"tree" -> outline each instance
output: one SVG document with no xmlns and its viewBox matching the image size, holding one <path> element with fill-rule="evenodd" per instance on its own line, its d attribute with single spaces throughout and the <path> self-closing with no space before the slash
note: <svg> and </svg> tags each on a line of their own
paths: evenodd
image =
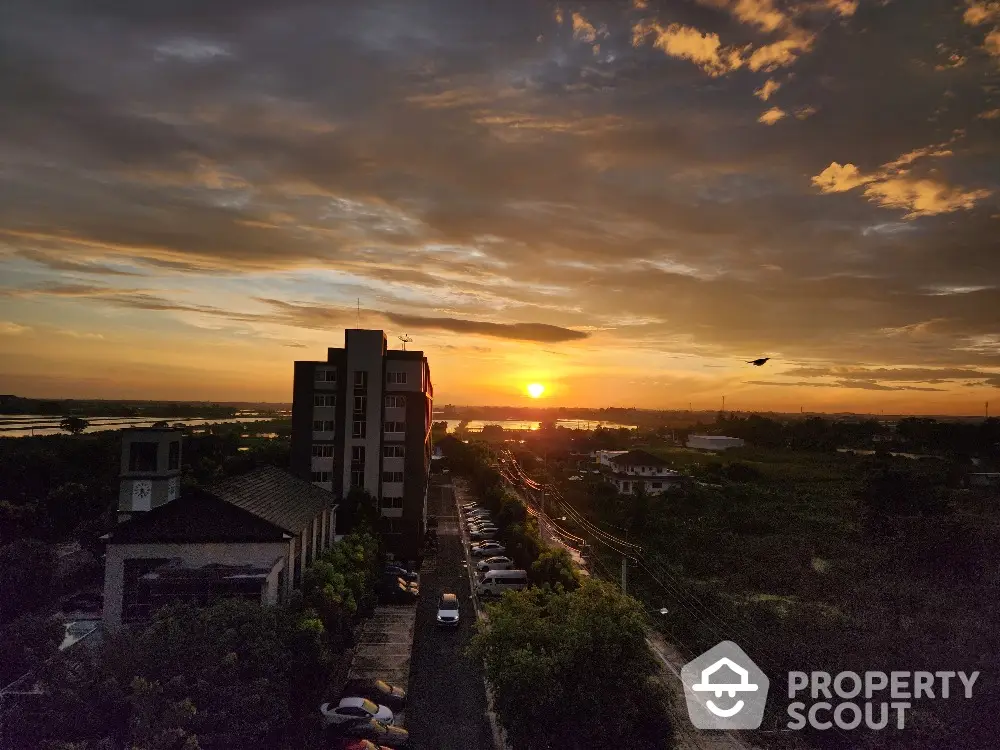
<svg viewBox="0 0 1000 750">
<path fill-rule="evenodd" d="M 58 645 L 62 642 L 65 630 L 63 623 L 50 617 L 28 614 L 18 618 L 0 628 L 0 685 L 6 685 L 37 666 L 56 653 Z"/>
<path fill-rule="evenodd" d="M 547 585 L 554 589 L 575 590 L 579 585 L 579 581 L 573 567 L 572 560 L 567 550 L 560 548 L 554 548 L 543 551 L 531 566 L 532 578 L 538 585 Z"/>
<path fill-rule="evenodd" d="M 365 527 L 375 528 L 380 518 L 376 500 L 368 491 L 363 488 L 355 487 L 350 489 L 346 496 L 339 505 L 337 512 L 337 534 L 349 534 L 357 528 Z"/>
<path fill-rule="evenodd" d="M 80 417 L 72 416 L 67 416 L 62 419 L 60 423 L 60 429 L 74 435 L 78 435 L 83 433 L 88 428 L 90 424 L 87 420 Z"/>
<path fill-rule="evenodd" d="M 193 750 L 199 746 L 220 748 L 281 747 L 308 747 L 318 719 L 316 708 L 322 701 L 332 663 L 319 618 L 307 611 L 231 599 L 207 608 L 179 605 L 162 609 L 144 630 L 110 635 L 103 644 L 93 649 L 71 649 L 41 668 L 39 676 L 48 693 L 32 711 L 8 711 L 2 718 L 12 747 L 52 748 L 67 742 L 86 743 L 89 748 L 109 747 L 139 750 Z"/>
<path fill-rule="evenodd" d="M 484 661 L 488 678 L 496 696 L 496 708 L 512 746 L 525 750 L 546 750 L 555 746 L 577 750 L 605 747 L 627 747 L 639 750 L 670 747 L 672 731 L 667 717 L 665 688 L 653 678 L 660 669 L 645 640 L 647 621 L 637 601 L 622 595 L 606 583 L 590 580 L 574 592 L 551 592 L 536 588 L 505 595 L 498 604 L 489 605 L 489 620 L 479 622 L 469 650 Z"/>
<path fill-rule="evenodd" d="M 34 609 L 44 602 L 50 594 L 50 589 L 55 569 L 55 559 L 50 546 L 37 540 L 20 540 L 0 548 L 0 622 L 5 622 Z"/>
</svg>

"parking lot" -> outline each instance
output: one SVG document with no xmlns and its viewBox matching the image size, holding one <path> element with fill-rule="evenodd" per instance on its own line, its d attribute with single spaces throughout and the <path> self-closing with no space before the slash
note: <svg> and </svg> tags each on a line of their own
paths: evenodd
<svg viewBox="0 0 1000 750">
<path fill-rule="evenodd" d="M 429 491 L 429 513 L 438 517 L 438 550 L 435 557 L 426 558 L 421 570 L 420 582 L 421 596 L 417 607 L 413 646 L 410 663 L 409 698 L 406 727 L 411 732 L 412 745 L 419 750 L 494 750 L 494 741 L 487 713 L 487 703 L 481 663 L 466 656 L 464 652 L 473 632 L 475 619 L 467 564 L 459 530 L 457 512 L 451 488 L 432 486 Z M 457 594 L 461 605 L 460 625 L 457 630 L 438 629 L 436 621 L 438 595 L 445 591 Z"/>
</svg>

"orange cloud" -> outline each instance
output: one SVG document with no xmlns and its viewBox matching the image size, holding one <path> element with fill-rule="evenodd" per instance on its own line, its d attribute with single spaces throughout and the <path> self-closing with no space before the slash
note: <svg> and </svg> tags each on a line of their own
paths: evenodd
<svg viewBox="0 0 1000 750">
<path fill-rule="evenodd" d="M 865 196 L 884 207 L 910 210 L 904 218 L 910 219 L 918 217 L 971 209 L 978 201 L 991 195 L 991 191 L 985 189 L 973 190 L 964 190 L 960 188 L 953 188 L 931 179 L 916 179 L 903 174 L 869 184 L 864 191 Z"/>
<path fill-rule="evenodd" d="M 825 193 L 845 192 L 872 181 L 874 177 L 862 175 L 859 169 L 854 164 L 846 164 L 842 165 L 833 161 L 829 166 L 820 173 L 812 178 L 811 183 Z"/>
<path fill-rule="evenodd" d="M 979 201 L 991 195 L 992 191 L 985 189 L 969 190 L 948 185 L 938 179 L 916 177 L 910 173 L 909 167 L 918 160 L 928 158 L 941 158 L 953 155 L 953 151 L 948 147 L 963 135 L 964 131 L 956 131 L 950 141 L 914 149 L 881 166 L 878 170 L 870 174 L 864 174 L 853 164 L 841 165 L 835 161 L 812 179 L 812 184 L 825 193 L 848 191 L 863 185 L 865 197 L 883 207 L 909 210 L 905 219 L 971 209 Z"/>
<path fill-rule="evenodd" d="M 973 0 L 967 0 L 967 8 L 963 15 L 963 19 L 966 24 L 974 26 L 993 21 L 1000 20 L 1000 2 L 993 1 Z"/>
<path fill-rule="evenodd" d="M 801 30 L 795 29 L 787 38 L 759 48 L 752 53 L 748 61 L 749 68 L 755 72 L 761 71 L 768 72 L 791 65 L 802 55 L 810 51 L 816 37 Z"/>
<path fill-rule="evenodd" d="M 656 22 L 643 22 L 633 26 L 633 46 L 640 46 L 650 34 L 654 37 L 653 46 L 673 57 L 690 60 L 712 77 L 717 77 L 742 67 L 743 61 L 738 50 L 722 46 L 719 36 L 714 33 L 702 33 L 696 28 L 675 23 L 664 27 Z"/>
<path fill-rule="evenodd" d="M 783 110 L 777 107 L 773 107 L 763 113 L 758 117 L 758 121 L 767 125 L 773 125 L 785 117 L 787 113 Z"/>
<path fill-rule="evenodd" d="M 760 88 L 754 91 L 754 94 L 763 101 L 767 101 L 782 85 L 773 79 L 768 79 Z"/>
<path fill-rule="evenodd" d="M 572 23 L 574 35 L 576 39 L 590 43 L 594 42 L 597 37 L 597 31 L 594 26 L 590 23 L 578 12 L 572 13 Z"/>
</svg>

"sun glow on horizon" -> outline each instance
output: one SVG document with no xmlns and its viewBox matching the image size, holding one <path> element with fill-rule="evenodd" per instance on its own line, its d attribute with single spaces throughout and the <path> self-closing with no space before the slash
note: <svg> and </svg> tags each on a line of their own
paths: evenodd
<svg viewBox="0 0 1000 750">
<path fill-rule="evenodd" d="M 543 395 L 546 389 L 545 386 L 539 383 L 531 383 L 525 387 L 530 398 L 538 399 Z"/>
</svg>

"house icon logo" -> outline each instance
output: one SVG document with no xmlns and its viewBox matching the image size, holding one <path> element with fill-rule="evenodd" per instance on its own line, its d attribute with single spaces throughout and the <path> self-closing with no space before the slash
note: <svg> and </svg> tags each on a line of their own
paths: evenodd
<svg viewBox="0 0 1000 750">
<path fill-rule="evenodd" d="M 684 666 L 681 674 L 688 711 L 692 722 L 698 729 L 758 729 L 762 722 L 769 686 L 768 678 L 740 647 L 732 641 L 723 641 Z"/>
</svg>

